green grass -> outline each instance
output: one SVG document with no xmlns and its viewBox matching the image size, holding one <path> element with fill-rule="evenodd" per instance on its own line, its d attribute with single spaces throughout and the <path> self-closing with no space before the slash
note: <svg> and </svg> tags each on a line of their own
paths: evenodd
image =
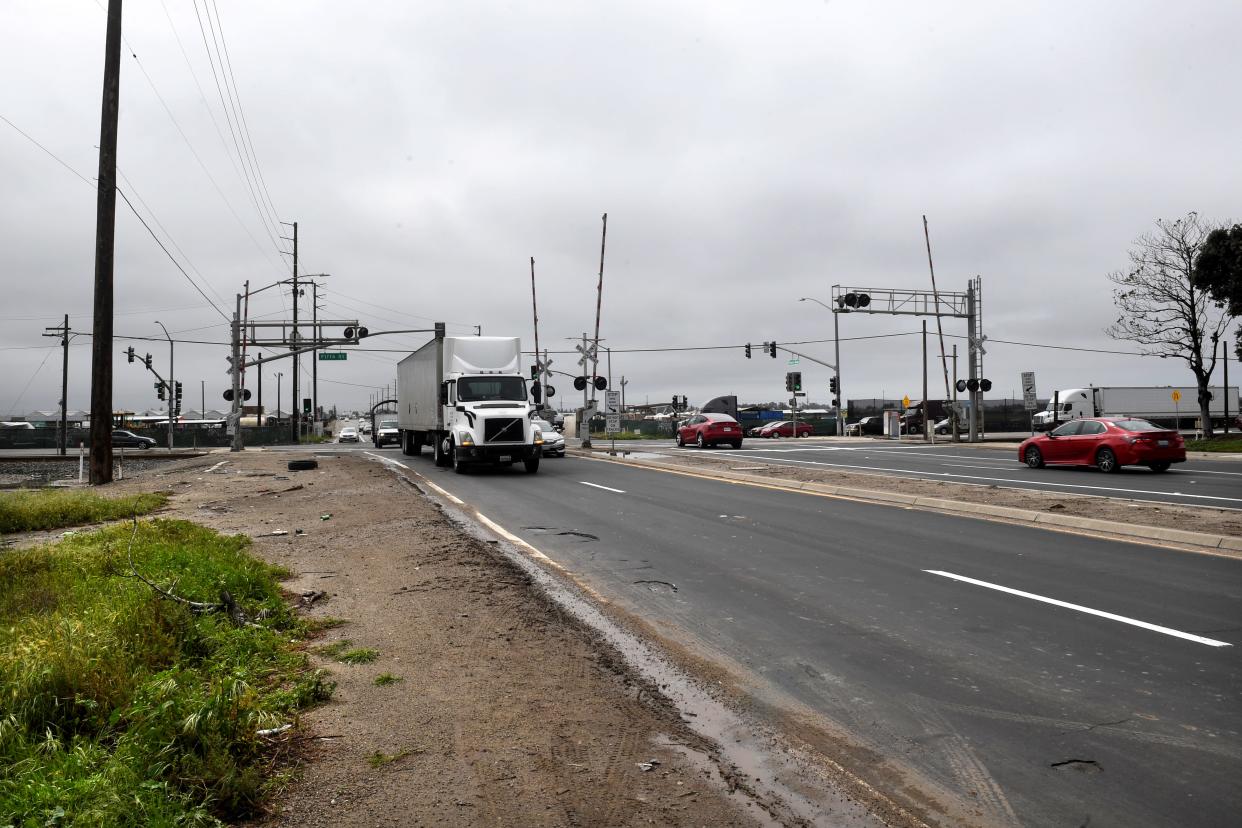
<svg viewBox="0 0 1242 828">
<path fill-rule="evenodd" d="M 368 762 L 372 768 L 378 768 L 411 755 L 416 751 L 409 749 L 403 749 L 394 754 L 387 754 L 377 751 L 372 754 L 368 757 Z M 416 752 L 422 752 L 421 750 Z"/>
<path fill-rule="evenodd" d="M 373 683 L 377 686 L 388 686 L 403 681 L 403 677 L 397 676 L 389 672 L 385 672 L 375 677 Z"/>
<path fill-rule="evenodd" d="M 213 602 L 225 588 L 249 614 L 267 613 L 255 626 L 235 626 L 221 613 L 194 615 L 184 605 L 162 599 L 130 573 L 126 552 L 132 528 L 127 524 L 75 535 L 55 544 L 9 552 L 0 557 L 0 742 L 0 825 L 210 825 L 254 815 L 264 794 L 270 755 L 257 731 L 295 720 L 299 710 L 328 698 L 333 688 L 292 644 L 307 631 L 281 598 L 276 570 L 248 554 L 248 538 L 227 537 L 185 521 L 157 520 L 140 524 L 133 547 L 134 562 L 142 575 L 190 600 Z"/>
<path fill-rule="evenodd" d="M 342 639 L 335 642 L 314 648 L 315 653 L 324 657 L 333 659 L 339 662 L 354 664 L 362 664 L 374 662 L 379 657 L 379 651 L 373 648 L 353 648 L 353 642 L 349 639 Z"/>
<path fill-rule="evenodd" d="M 1209 440 L 1189 440 L 1185 443 L 1187 451 L 1214 452 L 1242 452 L 1242 436 L 1236 436 L 1232 433 L 1228 436 L 1219 435 Z"/>
<path fill-rule="evenodd" d="M 168 493 L 148 493 L 114 498 L 101 496 L 89 491 L 42 489 L 0 492 L 0 533 L 9 533 L 50 529 L 125 518 L 146 514 L 165 505 L 168 499 Z"/>
</svg>

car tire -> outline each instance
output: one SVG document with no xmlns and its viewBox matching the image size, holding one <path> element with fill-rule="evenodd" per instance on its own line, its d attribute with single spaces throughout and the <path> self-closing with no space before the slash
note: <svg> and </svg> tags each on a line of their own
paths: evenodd
<svg viewBox="0 0 1242 828">
<path fill-rule="evenodd" d="M 144 443 L 138 444 L 140 448 L 145 451 L 151 447 L 151 444 L 143 442 Z"/>
<path fill-rule="evenodd" d="M 1024 462 L 1031 468 L 1036 469 L 1043 468 L 1045 464 L 1042 454 L 1038 448 L 1034 446 L 1029 446 L 1024 455 Z"/>
<path fill-rule="evenodd" d="M 287 462 L 287 470 L 294 471 L 313 470 L 318 468 L 318 462 L 314 459 L 300 459 Z"/>
<path fill-rule="evenodd" d="M 1168 471 L 1171 465 L 1171 463 L 1167 461 L 1160 461 L 1158 462 L 1151 463 L 1147 465 L 1153 472 L 1160 473 Z"/>
<path fill-rule="evenodd" d="M 679 430 L 676 436 L 676 443 L 678 447 L 685 447 L 686 444 L 682 435 Z"/>
<path fill-rule="evenodd" d="M 699 449 L 704 449 L 708 447 L 708 445 L 703 436 L 701 432 L 697 435 L 696 444 Z"/>
<path fill-rule="evenodd" d="M 1106 446 L 1098 450 L 1095 460 L 1097 468 L 1102 472 L 1108 474 L 1114 473 L 1118 471 L 1120 466 L 1117 460 L 1115 453 Z"/>
<path fill-rule="evenodd" d="M 742 440 L 732 441 L 731 446 L 736 450 L 740 450 L 742 447 Z"/>
</svg>

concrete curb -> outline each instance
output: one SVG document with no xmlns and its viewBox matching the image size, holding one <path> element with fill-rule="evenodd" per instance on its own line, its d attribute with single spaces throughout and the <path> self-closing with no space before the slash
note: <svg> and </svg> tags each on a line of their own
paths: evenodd
<svg viewBox="0 0 1242 828">
<path fill-rule="evenodd" d="M 1085 530 L 1104 534 L 1170 542 L 1222 551 L 1231 557 L 1242 557 L 1242 537 L 1216 535 L 1147 525 L 1126 524 L 1069 515 L 1059 515 L 1038 511 L 883 491 L 860 489 L 822 483 L 794 481 L 754 474 L 684 466 L 651 460 L 614 457 L 604 454 L 571 450 L 572 454 L 593 459 L 698 476 L 729 482 L 842 497 L 885 505 L 896 505 L 968 516 L 991 517 L 1043 526 Z"/>
</svg>

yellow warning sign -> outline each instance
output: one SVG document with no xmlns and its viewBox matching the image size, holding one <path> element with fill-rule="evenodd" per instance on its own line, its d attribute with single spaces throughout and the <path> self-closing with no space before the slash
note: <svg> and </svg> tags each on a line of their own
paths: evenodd
<svg viewBox="0 0 1242 828">
<path fill-rule="evenodd" d="M 909 408 L 911 403 L 910 399 L 908 395 L 903 397 L 902 402 L 903 408 Z"/>
<path fill-rule="evenodd" d="M 1180 401 L 1182 395 L 1179 390 L 1173 390 L 1171 394 L 1172 401 L 1176 403 Z"/>
</svg>

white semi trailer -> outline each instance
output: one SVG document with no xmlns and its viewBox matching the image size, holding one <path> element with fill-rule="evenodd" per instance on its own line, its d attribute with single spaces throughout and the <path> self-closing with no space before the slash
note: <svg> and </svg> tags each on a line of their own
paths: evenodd
<svg viewBox="0 0 1242 828">
<path fill-rule="evenodd" d="M 1089 387 L 1064 389 L 1053 395 L 1044 411 L 1037 412 L 1033 417 L 1035 430 L 1046 430 L 1055 424 L 1083 417 L 1128 416 L 1173 425 L 1179 419 L 1188 424 L 1193 422 L 1200 414 L 1196 387 Z M 1214 424 L 1223 424 L 1228 410 L 1230 417 L 1238 414 L 1239 392 L 1237 386 L 1230 386 L 1227 398 L 1224 389 L 1220 387 L 1208 387 L 1212 395 L 1209 407 Z M 1175 390 L 1181 397 L 1176 403 L 1173 398 Z"/>
<path fill-rule="evenodd" d="M 543 441 L 541 432 L 532 422 L 538 411 L 528 398 L 527 382 L 520 372 L 520 343 L 517 337 L 436 337 L 398 363 L 398 430 L 403 454 L 418 455 L 424 445 L 431 445 L 436 465 L 451 466 L 460 473 L 475 465 L 508 465 L 521 461 L 529 474 L 539 470 Z"/>
</svg>

